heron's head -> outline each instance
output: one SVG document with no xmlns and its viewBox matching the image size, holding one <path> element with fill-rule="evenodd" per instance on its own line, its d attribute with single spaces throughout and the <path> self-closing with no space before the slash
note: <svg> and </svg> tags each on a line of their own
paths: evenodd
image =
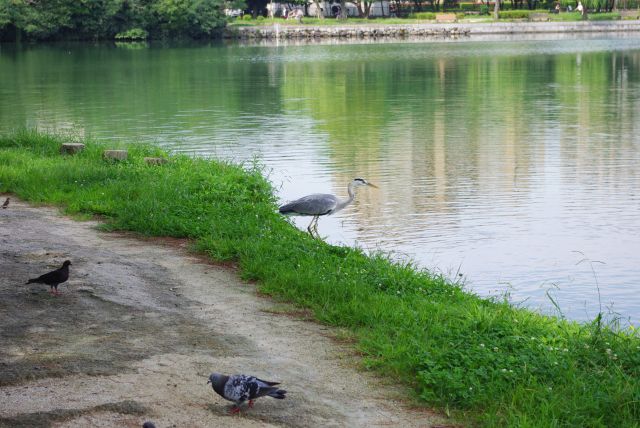
<svg viewBox="0 0 640 428">
<path fill-rule="evenodd" d="M 379 187 L 375 185 L 362 178 L 355 178 L 352 182 L 353 185 L 357 187 L 362 186 L 368 186 L 376 188 L 378 188 Z"/>
</svg>

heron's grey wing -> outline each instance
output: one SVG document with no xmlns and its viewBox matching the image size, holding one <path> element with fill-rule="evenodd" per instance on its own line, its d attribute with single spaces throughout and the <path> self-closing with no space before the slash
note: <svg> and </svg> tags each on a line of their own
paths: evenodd
<svg viewBox="0 0 640 428">
<path fill-rule="evenodd" d="M 314 215 L 322 215 L 330 213 L 338 205 L 338 199 L 336 196 L 329 194 L 312 194 L 291 202 L 280 207 L 279 211 L 283 214 Z"/>
</svg>

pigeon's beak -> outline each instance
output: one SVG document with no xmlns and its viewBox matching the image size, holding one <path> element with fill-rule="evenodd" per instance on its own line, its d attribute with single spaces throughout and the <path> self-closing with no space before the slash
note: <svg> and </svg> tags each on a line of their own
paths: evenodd
<svg viewBox="0 0 640 428">
<path fill-rule="evenodd" d="M 209 380 L 208 379 L 207 384 L 210 384 L 211 382 L 211 380 Z"/>
<path fill-rule="evenodd" d="M 379 187 L 371 183 L 367 183 L 368 185 L 369 186 L 374 188 L 379 189 Z"/>
</svg>

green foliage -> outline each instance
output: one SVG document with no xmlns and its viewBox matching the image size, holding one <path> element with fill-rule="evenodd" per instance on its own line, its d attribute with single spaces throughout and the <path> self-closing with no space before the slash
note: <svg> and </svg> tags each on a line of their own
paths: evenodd
<svg viewBox="0 0 640 428">
<path fill-rule="evenodd" d="M 478 10 L 477 6 L 473 3 L 460 3 L 459 6 L 461 10 L 466 12 L 470 11 L 474 11 Z"/>
<path fill-rule="evenodd" d="M 118 40 L 145 40 L 148 38 L 148 34 L 145 30 L 138 28 L 134 28 L 121 33 L 116 34 L 115 39 Z"/>
<path fill-rule="evenodd" d="M 633 427 L 640 418 L 640 341 L 636 330 L 621 331 L 604 325 L 601 316 L 587 324 L 579 324 L 540 315 L 502 302 L 479 298 L 458 285 L 410 264 L 392 261 L 384 254 L 366 255 L 361 249 L 335 246 L 310 238 L 277 213 L 273 189 L 261 174 L 260 166 L 252 164 L 241 166 L 178 155 L 172 157 L 152 146 L 128 145 L 129 159 L 121 163 L 106 162 L 100 157 L 104 146 L 88 141 L 85 151 L 69 157 L 58 154 L 61 139 L 27 131 L 0 138 L 0 192 L 11 192 L 33 203 L 58 204 L 69 213 L 102 215 L 108 230 L 128 230 L 147 235 L 191 238 L 198 250 L 218 260 L 236 261 L 243 279 L 257 281 L 261 291 L 309 308 L 321 322 L 350 329 L 367 368 L 383 371 L 387 377 L 403 380 L 422 400 L 471 419 L 469 425 L 501 426 L 526 426 Z M 170 162 L 161 166 L 145 165 L 143 156 L 166 156 Z"/>
<path fill-rule="evenodd" d="M 479 9 L 480 13 L 480 15 L 489 15 L 489 6 L 485 5 L 481 5 Z"/>
<path fill-rule="evenodd" d="M 162 35 L 174 37 L 186 34 L 194 38 L 200 38 L 215 35 L 216 32 L 223 27 L 226 21 L 219 13 L 220 8 L 220 4 L 216 2 L 205 0 L 157 0 L 153 6 L 154 15 L 157 19 L 158 28 Z"/>
<path fill-rule="evenodd" d="M 552 21 L 565 22 L 569 22 L 578 21 L 582 20 L 582 16 L 577 12 L 566 12 L 568 13 L 550 14 L 550 20 Z"/>
<path fill-rule="evenodd" d="M 252 15 L 250 14 L 246 14 L 242 16 L 242 20 L 245 21 L 251 21 L 252 19 Z"/>
<path fill-rule="evenodd" d="M 213 36 L 227 23 L 221 12 L 222 0 L 49 0 L 45 1 L 33 0 L 0 0 L 0 36 L 6 35 L 8 27 L 12 27 L 27 38 L 36 40 L 59 39 L 110 39 L 133 28 L 140 28 L 153 37 L 173 36 L 187 36 L 196 38 Z"/>
<path fill-rule="evenodd" d="M 620 13 L 616 12 L 609 12 L 605 13 L 592 13 L 588 15 L 588 19 L 594 21 L 615 20 L 620 20 L 621 18 Z"/>
<path fill-rule="evenodd" d="M 416 12 L 418 13 L 413 13 L 409 15 L 409 18 L 413 19 L 424 20 L 435 20 L 437 15 L 433 12 Z"/>
<path fill-rule="evenodd" d="M 509 10 L 507 11 L 500 11 L 499 14 L 499 19 L 528 19 L 531 13 L 535 13 L 535 11 L 527 10 Z"/>
</svg>

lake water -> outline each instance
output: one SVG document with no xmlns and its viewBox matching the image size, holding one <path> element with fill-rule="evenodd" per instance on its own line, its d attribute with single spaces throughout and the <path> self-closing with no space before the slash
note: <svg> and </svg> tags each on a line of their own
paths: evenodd
<svg viewBox="0 0 640 428">
<path fill-rule="evenodd" d="M 96 45 L 0 46 L 0 133 L 24 126 L 112 141 L 158 142 L 171 150 L 242 161 L 258 157 L 266 166 L 283 202 L 313 192 L 331 192 L 346 196 L 346 185 L 353 177 L 365 177 L 381 189 L 361 189 L 355 203 L 337 215 L 319 220 L 319 231 L 328 241 L 394 252 L 397 257 L 413 259 L 422 266 L 464 281 L 470 289 L 482 295 L 509 295 L 511 301 L 552 314 L 551 294 L 566 316 L 578 320 L 592 319 L 601 307 L 635 323 L 640 319 L 640 35 L 621 37 L 598 35 L 585 39 L 575 37 L 558 40 L 508 41 L 475 40 L 413 43 L 245 46 L 214 44 L 192 46 Z M 309 218 L 295 220 L 304 229 Z"/>
</svg>

